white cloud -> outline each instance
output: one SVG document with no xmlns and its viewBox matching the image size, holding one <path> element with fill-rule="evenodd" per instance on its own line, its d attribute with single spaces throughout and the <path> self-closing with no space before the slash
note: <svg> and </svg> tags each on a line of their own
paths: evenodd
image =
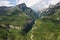
<svg viewBox="0 0 60 40">
<path fill-rule="evenodd" d="M 44 6 L 40 8 L 48 8 L 50 4 L 51 5 L 54 5 L 58 3 L 59 1 L 60 3 L 60 0 L 45 0 L 41 2 L 40 5 L 40 6 Z"/>
<path fill-rule="evenodd" d="M 60 0 L 50 0 L 49 3 L 50 4 L 54 5 L 59 2 L 60 2 Z"/>
<path fill-rule="evenodd" d="M 25 3 L 28 7 L 29 7 L 39 2 L 40 1 L 42 0 L 16 0 L 17 4 Z"/>
<path fill-rule="evenodd" d="M 50 4 L 51 6 L 51 4 L 54 5 L 59 2 L 60 2 L 60 0 L 43 0 L 41 1 L 36 4 L 30 7 L 35 10 L 41 10 L 45 8 L 48 8 Z"/>
<path fill-rule="evenodd" d="M 28 7 L 29 7 L 36 4 L 36 3 L 41 2 L 40 4 L 45 4 L 44 6 L 47 7 L 49 7 L 47 6 L 51 4 L 54 5 L 60 1 L 60 0 L 16 0 L 17 4 L 25 3 Z M 48 4 L 46 4 L 46 3 L 47 3 Z"/>
<path fill-rule="evenodd" d="M 9 6 L 7 7 L 12 6 L 14 5 L 10 4 L 10 2 L 6 0 L 0 0 L 0 6 Z"/>
<path fill-rule="evenodd" d="M 53 4 L 53 5 L 59 2 L 60 0 L 16 0 L 16 2 L 18 2 L 14 4 L 18 4 L 25 3 L 28 7 L 32 7 L 30 6 L 37 4 L 38 3 L 42 4 L 46 7 L 48 7 L 48 5 Z M 10 0 L 9 1 L 7 0 L 0 0 L 0 6 L 14 6 L 13 4 L 9 4 L 11 3 Z M 14 0 L 14 1 L 15 1 L 15 0 Z"/>
</svg>

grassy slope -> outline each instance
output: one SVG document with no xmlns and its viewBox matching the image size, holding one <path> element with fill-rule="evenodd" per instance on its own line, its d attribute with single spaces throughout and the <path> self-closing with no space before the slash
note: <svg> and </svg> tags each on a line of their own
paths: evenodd
<svg viewBox="0 0 60 40">
<path fill-rule="evenodd" d="M 0 16 L 0 25 L 1 23 L 4 24 L 10 24 L 15 26 L 19 26 L 19 27 L 24 25 L 26 23 L 26 19 L 30 18 L 31 17 L 27 15 L 31 14 L 30 11 L 32 12 L 30 8 L 29 11 L 27 8 L 26 11 L 18 11 L 15 7 L 13 8 L 7 11 L 9 12 L 5 13 L 7 14 L 3 16 Z M 0 36 L 0 38 L 1 40 L 5 39 L 7 33 L 8 35 L 9 33 L 8 38 L 11 40 L 21 40 L 24 39 L 19 37 L 21 37 L 19 32 L 21 31 L 19 30 L 13 29 L 9 29 L 9 32 L 6 31 L 8 30 L 4 28 L 0 28 L 0 33 L 1 31 Z M 33 16 L 35 15 L 30 15 Z M 33 12 L 32 14 L 34 14 Z M 28 11 L 27 12 L 27 10 L 28 10 Z M 26 13 L 27 13 L 27 14 L 26 15 Z M 3 30 L 3 31 L 2 32 L 2 30 Z M 4 35 L 5 35 L 5 36 L 4 37 Z M 2 36 L 2 37 L 1 38 L 1 36 Z"/>
<path fill-rule="evenodd" d="M 57 11 L 54 15 L 51 15 L 50 17 L 53 18 L 54 20 L 48 19 L 48 18 L 38 19 L 38 20 L 36 20 L 36 23 L 34 24 L 33 28 L 36 27 L 36 29 L 33 30 L 31 30 L 31 32 L 30 32 L 29 34 L 31 36 L 31 34 L 33 34 L 33 38 L 32 38 L 33 40 L 60 40 L 60 10 Z M 59 20 L 56 19 L 59 18 Z M 32 40 L 30 39 L 30 40 Z M 33 33 L 32 33 L 33 32 Z M 31 33 L 31 34 L 30 33 Z"/>
<path fill-rule="evenodd" d="M 57 40 L 55 39 L 59 40 L 60 39 L 59 35 L 60 37 L 60 22 L 56 22 L 48 19 L 39 19 L 41 20 L 37 20 L 35 25 L 33 26 L 37 28 L 31 31 L 33 31 L 32 35 L 33 34 L 34 35 L 33 39 L 36 40 Z"/>
<path fill-rule="evenodd" d="M 21 26 L 25 23 L 26 23 L 26 18 L 27 20 L 28 16 L 22 13 L 21 15 L 16 15 L 10 16 L 6 16 L 2 18 L 1 17 L 0 23 L 8 23 L 12 25 Z"/>
<path fill-rule="evenodd" d="M 32 33 L 33 37 L 32 39 L 35 40 L 60 40 L 60 19 L 59 21 L 55 20 L 57 21 L 54 20 L 46 19 L 37 19 L 36 22 L 33 27 L 34 28 L 36 27 L 36 29 L 33 29 L 28 33 L 27 39 L 30 40 L 31 40 L 31 35 Z M 9 33 L 8 38 L 11 40 L 24 40 L 26 38 L 20 38 L 22 37 L 20 33 L 20 30 L 12 29 L 10 29 L 8 33 Z M 15 24 L 13 20 L 13 23 L 11 20 L 10 23 L 11 24 L 15 25 L 14 24 L 21 26 L 19 25 L 22 24 L 20 25 L 24 24 L 27 17 L 26 15 L 25 17 L 23 13 L 22 16 L 15 16 L 17 15 L 11 16 L 12 20 L 14 19 L 18 21 L 15 21 Z M 5 36 L 7 32 L 6 29 L 2 29 L 4 30 L 0 29 L 0 39 L 3 40 L 3 39 Z M 51 18 L 60 18 L 60 13 L 59 15 L 60 11 L 58 11 L 53 15 L 51 15 Z M 10 20 L 6 21 L 9 22 L 9 21 Z M 8 18 L 7 16 L 6 18 Z M 4 20 L 4 17 L 3 18 Z M 9 16 L 9 18 L 10 18 L 10 17 Z M 16 18 L 18 19 L 15 19 Z M 20 20 L 20 18 L 21 18 L 21 19 Z M 2 30 L 2 31 L 1 32 L 1 30 Z"/>
<path fill-rule="evenodd" d="M 53 20 L 47 19 L 37 19 L 35 24 L 34 24 L 33 28 L 35 27 L 37 28 L 33 30 L 33 29 L 28 33 L 27 39 L 30 40 L 31 40 L 31 35 L 32 33 L 33 37 L 32 39 L 35 40 L 60 40 L 60 21 L 55 20 L 57 21 Z M 20 37 L 22 37 L 20 33 L 20 30 L 12 29 L 10 29 L 9 35 L 9 39 L 12 40 L 24 40 L 25 38 L 26 37 L 22 38 Z M 5 33 L 7 32 L 5 31 L 4 30 L 4 35 L 3 35 L 3 31 L 1 34 L 4 36 L 2 38 L 0 35 L 1 40 L 3 38 L 4 38 Z M 58 16 L 57 17 L 60 18 L 60 16 L 58 15 L 59 13 L 57 11 L 56 13 Z M 50 16 L 53 18 L 54 17 L 56 18 L 56 14 L 55 17 L 54 15 Z M 21 19 L 18 18 L 20 17 L 16 18 L 22 21 Z M 22 15 L 22 17 L 23 17 L 23 16 Z M 24 16 L 24 18 L 25 18 L 25 17 Z M 12 22 L 12 24 L 13 24 L 13 23 Z"/>
</svg>

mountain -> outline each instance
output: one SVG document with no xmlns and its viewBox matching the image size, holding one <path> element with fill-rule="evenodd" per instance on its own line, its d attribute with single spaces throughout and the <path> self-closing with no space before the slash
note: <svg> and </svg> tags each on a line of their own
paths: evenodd
<svg viewBox="0 0 60 40">
<path fill-rule="evenodd" d="M 60 10 L 60 2 L 55 5 L 51 5 L 46 9 L 44 9 L 40 15 L 43 16 L 48 16 L 53 15 Z"/>
<path fill-rule="evenodd" d="M 31 18 L 36 19 L 37 17 L 35 13 L 31 8 L 27 7 L 25 3 L 24 3 L 11 7 L 4 7 L 6 6 L 0 7 L 1 8 L 0 11 L 1 9 L 0 16 L 0 23 L 6 23 L 14 25 L 23 25 L 26 21 L 26 19 Z"/>
<path fill-rule="evenodd" d="M 1 40 L 7 40 L 8 38 L 9 40 L 15 40 L 16 39 L 16 40 L 22 40 L 20 39 L 21 38 L 19 34 L 20 34 L 20 31 L 21 31 L 21 27 L 23 27 L 23 29 L 25 28 L 25 29 L 29 29 L 27 31 L 30 30 L 32 28 L 32 25 L 31 25 L 32 23 L 31 23 L 32 20 L 31 19 L 37 19 L 35 12 L 32 9 L 26 6 L 26 4 L 24 3 L 11 7 L 8 8 L 8 7 L 0 7 L 0 8 L 2 8 L 2 9 L 0 9 L 2 12 L 0 12 L 0 31 L 1 33 L 0 34 L 1 36 L 0 37 Z M 6 28 L 3 27 L 4 25 L 1 25 L 1 24 L 5 24 L 5 25 L 8 24 L 8 25 L 12 25 L 11 27 L 14 26 L 14 27 L 18 27 L 19 28 L 19 30 L 17 30 L 15 28 L 14 29 L 13 28 L 8 28 L 9 26 L 7 27 L 7 26 L 5 26 Z M 30 23 L 27 23 L 27 22 L 30 22 Z M 18 33 L 17 35 L 16 32 Z M 5 10 L 6 8 L 7 10 Z M 18 39 L 16 39 L 16 38 L 18 38 Z M 25 24 L 27 24 L 25 25 Z M 7 36 L 9 36 L 7 37 Z M 15 37 L 17 37 L 15 38 Z M 3 10 L 4 10 L 4 11 Z M 29 25 L 29 26 L 28 26 Z M 25 27 L 24 26 L 25 26 Z M 27 26 L 27 27 L 26 27 Z M 25 27 L 26 27 L 26 28 Z M 19 32 L 19 33 L 18 32 Z"/>
<path fill-rule="evenodd" d="M 31 40 L 60 40 L 60 3 L 59 3 L 55 5 L 50 5 L 50 7 L 42 11 L 40 15 L 41 15 L 41 18 L 43 15 L 43 18 L 37 19 L 36 18 L 35 23 L 33 26 L 31 31 L 29 32 L 27 36 L 25 34 L 23 37 L 20 33 L 21 30 L 19 28 L 19 30 L 14 28 L 13 30 L 12 28 L 7 30 L 6 28 L 0 28 L 0 39 L 3 40 L 4 39 L 5 40 L 8 35 L 8 38 L 6 39 L 13 40 L 26 40 L 24 39 Z M 34 18 L 35 20 L 36 17 L 35 13 L 32 9 L 28 7 L 23 3 L 24 4 L 17 5 L 13 7 L 9 8 L 9 10 L 7 12 L 5 11 L 7 13 L 2 16 L 0 16 L 0 23 L 2 23 L 14 25 L 14 27 L 20 27 L 24 25 L 25 23 L 26 25 L 26 19 Z M 28 20 L 28 22 L 29 22 L 29 21 Z M 4 26 L 4 25 L 3 24 L 3 26 Z M 25 32 L 24 31 L 24 33 L 25 33 Z"/>
<path fill-rule="evenodd" d="M 5 14 L 8 10 L 10 7 L 2 6 L 0 6 L 0 15 L 5 15 Z"/>
<path fill-rule="evenodd" d="M 49 10 L 45 9 L 43 15 L 41 15 L 45 17 L 38 19 L 37 19 L 35 24 L 34 24 L 33 28 L 29 34 L 31 37 L 33 35 L 32 39 L 35 40 L 60 40 L 60 3 L 55 4 L 57 5 L 52 5 L 47 9 Z M 31 34 L 32 34 L 32 35 L 31 36 Z"/>
</svg>

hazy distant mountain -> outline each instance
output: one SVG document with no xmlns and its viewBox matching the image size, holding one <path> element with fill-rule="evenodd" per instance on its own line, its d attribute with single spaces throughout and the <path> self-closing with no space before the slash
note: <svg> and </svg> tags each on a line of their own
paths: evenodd
<svg viewBox="0 0 60 40">
<path fill-rule="evenodd" d="M 0 6 L 0 15 L 5 15 L 5 14 L 8 10 L 10 7 L 2 6 Z"/>
</svg>

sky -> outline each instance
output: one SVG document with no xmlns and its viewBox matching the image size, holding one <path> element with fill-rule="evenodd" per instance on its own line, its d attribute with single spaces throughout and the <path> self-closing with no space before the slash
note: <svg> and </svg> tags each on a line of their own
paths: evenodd
<svg viewBox="0 0 60 40">
<path fill-rule="evenodd" d="M 60 1 L 60 0 L 0 0 L 0 6 L 9 6 L 7 7 L 12 6 L 14 6 L 19 4 L 24 3 L 29 7 L 30 7 L 38 3 L 40 3 L 46 6 L 46 7 L 50 5 L 50 4 L 54 5 Z"/>
</svg>

